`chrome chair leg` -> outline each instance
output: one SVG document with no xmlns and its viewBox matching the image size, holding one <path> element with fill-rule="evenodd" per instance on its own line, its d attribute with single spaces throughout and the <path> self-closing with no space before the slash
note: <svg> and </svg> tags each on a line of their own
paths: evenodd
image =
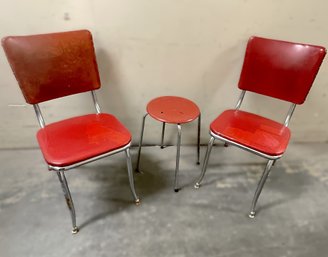
<svg viewBox="0 0 328 257">
<path fill-rule="evenodd" d="M 134 181 L 132 166 L 130 151 L 130 150 L 128 147 L 125 151 L 127 164 L 128 172 L 128 174 L 130 186 L 131 191 L 135 200 L 136 205 L 138 205 L 140 204 L 140 200 L 137 195 L 135 190 Z"/>
<path fill-rule="evenodd" d="M 274 162 L 274 160 L 268 160 L 264 171 L 259 182 L 253 198 L 251 208 L 249 215 L 250 218 L 255 218 L 255 214 L 256 214 L 255 210 L 257 202 L 262 190 L 267 178 L 268 177 L 272 166 Z"/>
<path fill-rule="evenodd" d="M 165 148 L 164 147 L 164 140 L 165 128 L 165 124 L 167 123 L 163 122 L 162 130 L 161 143 L 161 149 Z"/>
<path fill-rule="evenodd" d="M 179 163 L 180 158 L 180 154 L 181 138 L 181 125 L 179 124 L 177 124 L 178 131 L 177 140 L 177 148 L 176 161 L 175 178 L 174 187 L 174 191 L 177 192 L 179 191 L 178 182 Z"/>
<path fill-rule="evenodd" d="M 197 165 L 201 164 L 200 163 L 200 140 L 201 124 L 201 114 L 199 114 L 198 121 L 198 130 L 197 145 Z"/>
<path fill-rule="evenodd" d="M 144 130 L 145 124 L 145 120 L 148 115 L 148 113 L 146 113 L 143 117 L 142 126 L 140 138 L 138 152 L 138 154 L 136 168 L 136 172 L 140 172 L 139 169 L 140 160 L 141 150 L 143 139 Z"/>
<path fill-rule="evenodd" d="M 202 169 L 200 176 L 194 186 L 194 187 L 198 189 L 200 186 L 206 171 L 209 158 L 212 148 L 215 138 L 213 137 L 211 137 L 209 141 L 205 157 Z"/>
<path fill-rule="evenodd" d="M 72 198 L 70 192 L 67 182 L 64 172 L 65 171 L 59 172 L 58 170 L 57 174 L 62 187 L 63 192 L 66 200 L 67 205 L 71 215 L 73 229 L 72 230 L 72 234 L 76 234 L 79 230 L 79 229 L 76 224 L 76 217 L 75 210 Z"/>
</svg>

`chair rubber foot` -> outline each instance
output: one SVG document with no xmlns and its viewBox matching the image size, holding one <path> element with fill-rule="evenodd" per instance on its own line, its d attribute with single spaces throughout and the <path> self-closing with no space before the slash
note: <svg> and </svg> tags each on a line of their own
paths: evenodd
<svg viewBox="0 0 328 257">
<path fill-rule="evenodd" d="M 72 230 L 72 234 L 77 234 L 79 231 L 79 229 L 76 225 Z"/>
<path fill-rule="evenodd" d="M 174 192 L 179 192 L 179 189 L 174 189 Z"/>
<path fill-rule="evenodd" d="M 199 161 L 195 164 L 200 165 L 200 162 Z"/>
<path fill-rule="evenodd" d="M 166 147 L 162 146 L 159 148 L 163 149 Z"/>
<path fill-rule="evenodd" d="M 140 199 L 136 199 L 135 201 L 135 205 L 138 206 L 142 203 L 141 202 Z"/>
<path fill-rule="evenodd" d="M 194 186 L 195 189 L 199 189 L 200 188 L 200 184 L 198 183 L 197 182 Z"/>
<path fill-rule="evenodd" d="M 251 211 L 248 216 L 250 217 L 248 218 L 254 219 L 255 217 L 255 213 L 256 215 L 255 211 Z"/>
</svg>

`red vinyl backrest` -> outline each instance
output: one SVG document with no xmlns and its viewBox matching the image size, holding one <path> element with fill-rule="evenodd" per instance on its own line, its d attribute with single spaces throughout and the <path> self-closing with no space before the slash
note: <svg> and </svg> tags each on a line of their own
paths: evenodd
<svg viewBox="0 0 328 257">
<path fill-rule="evenodd" d="M 34 104 L 57 98 L 100 88 L 100 81 L 91 32 L 85 30 L 75 31 L 36 35 L 24 36 L 10 36 L 2 39 L 2 44 L 8 60 L 16 78 L 27 103 Z"/>
<path fill-rule="evenodd" d="M 248 42 L 243 65 L 238 86 L 240 89 L 249 91 L 276 98 L 298 104 L 303 104 L 315 78 L 326 53 L 325 47 L 269 39 L 257 37 L 251 37 Z"/>
</svg>

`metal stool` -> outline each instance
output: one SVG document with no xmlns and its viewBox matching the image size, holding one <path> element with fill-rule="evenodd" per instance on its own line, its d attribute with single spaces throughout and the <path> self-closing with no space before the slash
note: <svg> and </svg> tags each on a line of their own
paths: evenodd
<svg viewBox="0 0 328 257">
<path fill-rule="evenodd" d="M 139 172 L 140 156 L 146 117 L 149 115 L 153 118 L 163 123 L 162 129 L 161 146 L 162 150 L 164 148 L 163 141 L 164 143 L 165 125 L 167 123 L 172 124 L 176 124 L 178 129 L 177 142 L 176 167 L 175 172 L 175 176 L 174 191 L 177 192 L 179 191 L 178 185 L 178 181 L 177 177 L 179 169 L 180 152 L 181 138 L 181 124 L 190 122 L 198 118 L 198 127 L 197 150 L 197 164 L 199 164 L 200 148 L 200 137 L 201 115 L 200 111 L 197 105 L 191 101 L 185 98 L 173 96 L 164 96 L 153 99 L 149 102 L 146 109 L 147 111 L 143 118 L 140 140 L 139 145 L 137 164 L 136 171 Z"/>
</svg>

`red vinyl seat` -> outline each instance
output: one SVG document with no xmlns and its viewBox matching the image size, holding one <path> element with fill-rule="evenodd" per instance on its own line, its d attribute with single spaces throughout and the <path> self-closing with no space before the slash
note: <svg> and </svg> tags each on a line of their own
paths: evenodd
<svg viewBox="0 0 328 257">
<path fill-rule="evenodd" d="M 201 173 L 194 187 L 199 188 L 204 177 L 212 147 L 215 140 L 222 140 L 226 145 L 233 145 L 265 158 L 268 159 L 266 166 L 254 195 L 249 216 L 251 218 L 255 218 L 255 210 L 256 204 L 269 173 L 276 160 L 282 157 L 287 148 L 291 135 L 290 129 L 288 127 L 292 115 L 297 104 L 304 103 L 326 53 L 326 49 L 320 46 L 310 45 L 257 37 L 251 37 L 247 44 L 245 55 L 238 86 L 242 91 L 234 110 L 227 110 L 220 114 L 210 125 L 210 138 Z M 240 110 L 245 95 L 247 91 L 289 102 L 292 103 L 283 124 L 265 117 L 252 113 Z"/>
<path fill-rule="evenodd" d="M 267 118 L 251 113 L 239 110 L 226 110 L 221 114 L 211 123 L 210 128 L 211 132 L 234 142 L 268 155 L 277 156 L 283 154 L 287 148 L 290 137 L 290 129 L 282 124 Z"/>
<path fill-rule="evenodd" d="M 37 134 L 37 138 L 42 152 L 46 161 L 49 165 L 61 167 L 72 165 L 108 152 L 113 151 L 127 145 L 131 142 L 131 134 L 120 122 L 114 115 L 100 113 L 102 114 L 91 114 L 83 116 L 75 117 L 50 124 L 39 130 Z"/>
<path fill-rule="evenodd" d="M 40 127 L 37 133 L 37 139 L 44 158 L 48 165 L 48 169 L 56 172 L 64 193 L 65 199 L 71 215 L 73 229 L 71 233 L 77 233 L 79 229 L 76 224 L 75 208 L 73 202 L 65 175 L 65 171 L 116 153 L 125 152 L 130 186 L 136 205 L 140 202 L 135 190 L 130 152 L 131 134 L 115 116 L 101 112 L 96 96 L 95 90 L 100 88 L 100 79 L 91 32 L 84 30 L 65 32 L 23 36 L 10 36 L 2 39 L 2 44 L 8 60 L 27 103 L 32 104 L 35 110 Z M 46 101 L 84 92 L 91 92 L 96 113 L 74 117 L 48 124 L 44 121 L 39 104 Z"/>
</svg>

